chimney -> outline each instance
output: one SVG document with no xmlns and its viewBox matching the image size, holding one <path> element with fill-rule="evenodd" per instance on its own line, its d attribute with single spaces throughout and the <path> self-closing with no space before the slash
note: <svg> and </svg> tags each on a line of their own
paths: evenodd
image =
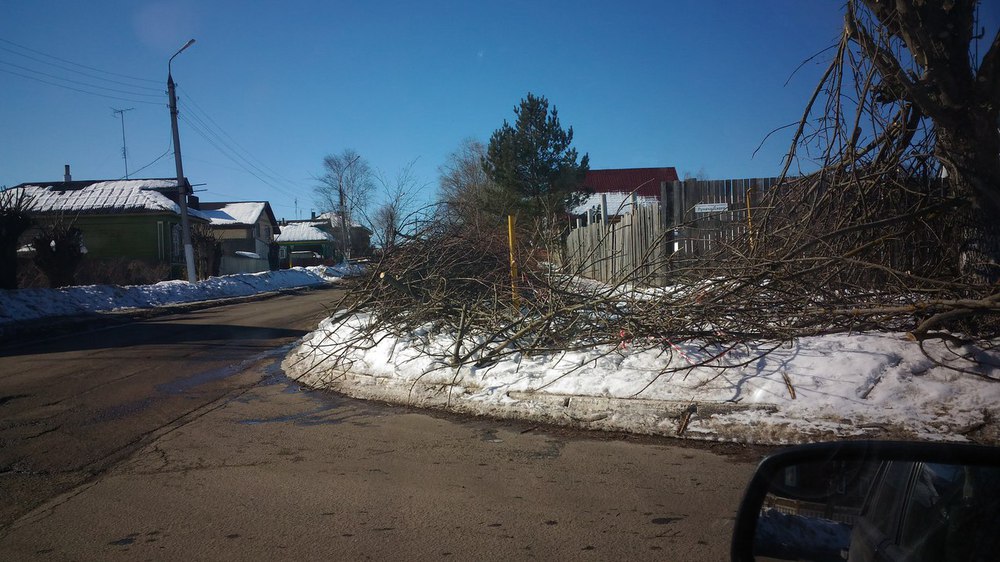
<svg viewBox="0 0 1000 562">
<path fill-rule="evenodd" d="M 70 166 L 71 165 L 68 164 L 64 165 L 64 181 L 67 182 L 71 182 L 72 180 L 71 174 L 70 171 Z"/>
<path fill-rule="evenodd" d="M 311 220 L 315 220 L 316 218 L 316 214 L 314 210 L 311 210 Z"/>
</svg>

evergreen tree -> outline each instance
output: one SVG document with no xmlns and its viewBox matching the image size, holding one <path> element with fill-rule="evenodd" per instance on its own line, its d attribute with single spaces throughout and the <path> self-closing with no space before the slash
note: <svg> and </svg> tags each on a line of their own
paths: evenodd
<svg viewBox="0 0 1000 562">
<path fill-rule="evenodd" d="M 492 134 L 482 166 L 492 182 L 508 200 L 503 202 L 514 207 L 519 213 L 532 218 L 545 218 L 560 217 L 581 201 L 584 195 L 580 190 L 585 175 L 590 166 L 587 153 L 578 161 L 577 149 L 571 147 L 573 136 L 572 126 L 565 130 L 561 127 L 555 105 L 549 111 L 549 101 L 543 96 L 536 96 L 529 92 L 515 109 L 516 120 L 513 126 L 505 120 L 502 127 Z"/>
</svg>

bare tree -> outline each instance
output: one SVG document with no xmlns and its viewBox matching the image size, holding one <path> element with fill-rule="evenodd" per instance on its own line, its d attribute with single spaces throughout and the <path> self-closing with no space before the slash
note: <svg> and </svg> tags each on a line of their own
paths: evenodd
<svg viewBox="0 0 1000 562">
<path fill-rule="evenodd" d="M 318 179 L 320 183 L 313 188 L 317 205 L 331 213 L 331 221 L 335 227 L 339 228 L 343 255 L 346 260 L 350 256 L 350 226 L 355 223 L 353 218 L 366 216 L 371 194 L 375 187 L 373 171 L 367 161 L 356 150 L 348 148 L 339 153 L 326 156 L 323 163 L 324 173 Z M 338 217 L 337 222 L 332 218 Z"/>
<path fill-rule="evenodd" d="M 392 252 L 401 234 L 405 232 L 413 215 L 417 197 L 422 188 L 412 170 L 417 160 L 413 160 L 401 168 L 392 179 L 381 173 L 376 174 L 376 179 L 382 189 L 383 201 L 377 208 L 370 221 L 376 242 L 382 248 L 384 253 Z"/>
<path fill-rule="evenodd" d="M 977 0 L 926 2 L 915 0 L 851 0 L 846 4 L 845 31 L 833 58 L 810 103 L 792 145 L 809 145 L 820 149 L 821 162 L 828 171 L 900 171 L 907 174 L 936 175 L 942 167 L 961 212 L 963 235 L 961 258 L 962 272 L 992 284 L 1000 278 L 1000 230 L 994 218 L 1000 214 L 1000 35 L 996 29 L 991 42 L 976 20 Z M 990 43 L 984 55 L 978 58 L 978 41 L 984 37 Z M 807 134 L 807 125 L 813 126 L 814 134 Z M 816 120 L 808 119 L 814 112 L 820 114 Z"/>
<path fill-rule="evenodd" d="M 493 183 L 484 169 L 483 164 L 487 151 L 485 144 L 473 138 L 466 138 L 455 151 L 450 154 L 439 168 L 439 192 L 440 212 L 444 220 L 480 228 L 486 222 L 494 223 L 500 221 L 512 205 L 505 205 L 506 200 Z"/>
</svg>

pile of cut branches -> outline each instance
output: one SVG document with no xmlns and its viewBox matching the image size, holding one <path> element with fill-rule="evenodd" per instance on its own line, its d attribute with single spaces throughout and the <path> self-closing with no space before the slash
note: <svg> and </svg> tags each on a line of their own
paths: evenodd
<svg viewBox="0 0 1000 562">
<path fill-rule="evenodd" d="M 947 351 L 930 359 L 940 365 L 996 380 L 997 366 L 982 364 L 978 350 L 993 346 L 1000 334 L 1000 229 L 989 209 L 998 182 L 988 180 L 1000 168 L 995 106 L 964 97 L 965 108 L 942 107 L 950 84 L 965 83 L 976 72 L 960 66 L 962 56 L 935 67 L 926 61 L 963 50 L 961 43 L 942 50 L 937 43 L 972 40 L 972 34 L 904 34 L 907 21 L 933 21 L 971 31 L 970 0 L 961 1 L 962 9 L 949 11 L 933 3 L 916 3 L 909 8 L 930 14 L 924 19 L 894 10 L 909 3 L 850 0 L 844 33 L 801 119 L 777 185 L 755 198 L 753 226 L 742 236 L 714 239 L 711 252 L 692 260 L 679 253 L 649 251 L 654 275 L 627 274 L 609 284 L 590 281 L 550 261 L 546 252 L 523 246 L 516 249 L 520 271 L 512 290 L 504 224 L 488 232 L 446 220 L 410 230 L 409 239 L 375 264 L 352 296 L 353 305 L 331 320 L 335 326 L 352 324 L 339 357 L 347 358 L 351 347 L 370 347 L 389 336 L 422 335 L 427 354 L 451 366 L 490 364 L 512 354 L 537 354 L 597 346 L 611 353 L 625 345 L 674 353 L 680 343 L 700 345 L 702 359 L 683 366 L 737 367 L 720 359 L 734 348 L 766 343 L 745 365 L 786 341 L 823 334 L 864 331 L 906 332 L 923 347 L 925 340 L 940 339 Z M 978 71 L 1000 84 L 1000 42 L 995 41 Z M 954 115 L 988 110 L 985 128 L 970 128 Z M 792 164 L 808 158 L 816 171 L 801 177 L 788 174 Z M 974 164 L 976 134 L 988 149 L 978 168 Z M 448 348 L 432 346 L 433 334 L 448 334 Z M 657 241 L 672 249 L 672 238 Z M 941 96 L 923 95 L 938 88 Z"/>
</svg>

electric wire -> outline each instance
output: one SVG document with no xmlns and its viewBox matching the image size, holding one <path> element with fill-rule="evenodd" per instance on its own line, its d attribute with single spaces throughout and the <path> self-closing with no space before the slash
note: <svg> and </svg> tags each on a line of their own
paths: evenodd
<svg viewBox="0 0 1000 562">
<path fill-rule="evenodd" d="M 262 183 L 288 196 L 296 196 L 286 189 L 279 187 L 268 181 L 242 163 L 227 150 L 220 145 L 210 134 L 202 130 L 196 121 L 188 118 L 182 114 L 178 114 L 179 118 L 185 122 L 193 130 L 207 142 L 245 172 L 256 178 Z"/>
<path fill-rule="evenodd" d="M 245 157 L 241 156 L 247 163 L 260 173 L 273 181 L 282 183 L 293 189 L 300 189 L 300 184 L 282 177 L 276 172 L 242 146 L 203 109 L 197 103 L 186 90 L 184 90 L 185 98 L 179 101 L 194 117 L 203 116 L 202 123 L 209 130 L 213 129 L 228 139 L 231 143 L 219 137 L 220 142 L 222 142 L 237 154 L 241 152 Z"/>
<path fill-rule="evenodd" d="M 76 66 L 101 73 L 137 81 L 158 84 L 162 81 L 145 78 L 136 77 L 109 71 L 89 66 L 62 58 L 10 41 L 6 39 L 0 38 L 0 42 L 8 44 L 24 50 Z"/>
<path fill-rule="evenodd" d="M 53 82 L 40 78 L 1 68 L 0 71 L 6 73 L 65 89 L 90 95 L 122 101 L 127 101 L 133 103 L 137 103 L 160 106 L 165 105 L 161 102 L 155 102 L 147 100 L 141 100 L 95 92 Z"/>
<path fill-rule="evenodd" d="M 224 139 L 209 125 L 194 112 L 191 112 L 187 114 L 197 122 L 207 134 L 211 135 L 215 140 L 223 146 L 234 156 L 244 162 L 246 166 L 239 164 L 244 170 L 248 166 L 252 168 L 256 173 L 273 181 L 280 181 L 268 174 L 247 158 L 239 153 L 236 149 Z M 191 107 L 183 104 L 186 110 Z"/>
<path fill-rule="evenodd" d="M 162 87 L 158 88 L 154 87 L 129 83 L 117 80 L 114 80 L 65 66 L 47 61 L 37 57 L 30 56 L 2 46 L 0 46 L 0 50 L 47 65 L 64 70 L 82 75 L 90 78 L 128 87 L 158 92 L 162 95 Z"/>
<path fill-rule="evenodd" d="M 164 95 L 161 88 L 124 82 L 96 75 L 42 59 L 1 45 L 0 50 L 32 61 L 110 84 L 159 93 L 150 93 L 124 90 L 119 88 L 85 82 L 0 59 L 0 65 L 5 65 L 23 72 L 0 67 L 1 72 L 72 91 L 115 100 L 162 106 L 164 101 L 155 102 L 134 97 L 160 98 Z M 248 173 L 266 185 L 288 196 L 297 197 L 295 193 L 275 183 L 282 183 L 294 189 L 299 189 L 299 184 L 280 176 L 241 145 L 227 132 L 185 91 L 185 96 L 191 103 L 179 100 L 187 114 L 179 114 L 180 118 L 211 145 L 244 172 Z M 1 43 L 63 63 L 107 75 L 150 84 L 160 84 L 159 81 L 107 71 L 53 55 L 1 38 Z M 128 174 L 133 175 L 155 164 L 172 152 L 172 145 L 165 152 L 149 163 Z M 111 93 L 99 92 L 94 89 Z"/>
<path fill-rule="evenodd" d="M 25 71 L 33 73 L 50 78 L 70 83 L 81 87 L 94 88 L 132 96 L 137 96 L 157 98 L 162 98 L 162 92 L 158 94 L 154 94 L 130 91 L 83 82 L 36 70 L 20 65 L 3 60 L 0 60 L 0 64 L 7 65 Z"/>
<path fill-rule="evenodd" d="M 168 146 L 167 150 L 155 159 L 149 163 L 133 171 L 128 174 L 133 176 L 151 166 L 155 164 L 167 155 L 173 152 L 172 142 L 170 147 Z M 123 179 L 126 177 L 122 176 L 122 177 L 118 179 Z"/>
</svg>

